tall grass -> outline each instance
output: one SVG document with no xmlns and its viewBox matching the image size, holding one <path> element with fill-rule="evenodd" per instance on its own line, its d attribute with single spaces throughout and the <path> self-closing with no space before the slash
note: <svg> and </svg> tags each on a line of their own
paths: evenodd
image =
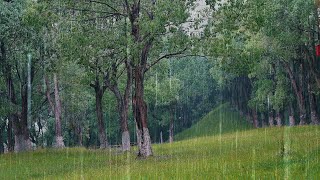
<svg viewBox="0 0 320 180">
<path fill-rule="evenodd" d="M 60 150 L 55 150 L 47 149 L 24 153 L 14 154 L 6 154 L 0 156 L 0 179 L 285 179 L 316 179 L 320 177 L 320 165 L 319 161 L 320 153 L 319 139 L 320 139 L 319 126 L 303 126 L 299 127 L 294 127 L 272 128 L 243 131 L 213 136 L 202 137 L 176 142 L 172 144 L 154 145 L 154 156 L 148 159 L 137 159 L 134 149 L 131 153 L 120 153 L 116 150 L 89 150 L 82 148 L 75 148 Z"/>
</svg>

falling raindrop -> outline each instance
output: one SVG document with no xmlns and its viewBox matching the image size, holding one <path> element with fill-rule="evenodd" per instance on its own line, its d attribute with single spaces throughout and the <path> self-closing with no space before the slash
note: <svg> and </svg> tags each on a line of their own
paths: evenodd
<svg viewBox="0 0 320 180">
<path fill-rule="evenodd" d="M 289 157 L 290 149 L 290 143 L 291 145 L 289 134 L 290 127 L 285 127 L 284 130 L 284 134 L 283 138 L 284 137 L 283 158 L 285 165 L 285 178 L 283 179 L 290 179 L 290 164 L 289 166 L 290 160 L 290 155 Z"/>
<path fill-rule="evenodd" d="M 268 94 L 267 100 L 268 110 L 270 109 L 270 99 Z"/>
<path fill-rule="evenodd" d="M 158 100 L 158 75 L 156 71 L 156 78 L 155 82 L 156 86 L 155 84 L 156 96 L 156 101 L 155 106 L 157 106 L 158 102 L 157 104 Z"/>
<path fill-rule="evenodd" d="M 171 59 L 169 59 L 169 78 L 170 90 L 171 92 L 172 84 L 172 70 L 171 63 Z"/>
<path fill-rule="evenodd" d="M 252 160 L 252 179 L 255 179 L 256 175 L 255 165 L 256 155 L 256 151 L 253 147 L 253 150 L 252 157 L 253 155 Z"/>
</svg>

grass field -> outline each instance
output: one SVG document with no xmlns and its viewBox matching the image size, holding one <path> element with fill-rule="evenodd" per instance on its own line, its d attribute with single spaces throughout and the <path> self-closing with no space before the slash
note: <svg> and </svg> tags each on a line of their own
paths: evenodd
<svg viewBox="0 0 320 180">
<path fill-rule="evenodd" d="M 196 138 L 178 141 L 172 144 L 153 145 L 153 150 L 155 155 L 148 159 L 136 159 L 135 149 L 128 153 L 120 153 L 116 149 L 108 150 L 89 150 L 82 148 L 69 148 L 62 150 L 57 150 L 45 149 L 32 152 L 0 155 L 0 179 L 286 179 L 320 179 L 320 147 L 319 143 L 320 135 L 320 126 L 301 126 L 299 127 L 292 127 L 272 128 L 248 130 L 241 129 L 228 132 L 221 134 L 220 133 Z"/>
</svg>

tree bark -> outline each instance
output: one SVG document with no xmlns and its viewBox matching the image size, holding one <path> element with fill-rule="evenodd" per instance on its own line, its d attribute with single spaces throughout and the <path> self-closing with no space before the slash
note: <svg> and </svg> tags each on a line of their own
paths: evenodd
<svg viewBox="0 0 320 180">
<path fill-rule="evenodd" d="M 127 60 L 126 60 L 127 80 L 124 95 L 122 96 L 117 83 L 113 83 L 111 82 L 112 80 L 107 76 L 105 79 L 106 85 L 114 94 L 117 100 L 118 111 L 120 119 L 120 125 L 122 136 L 122 151 L 130 151 L 130 135 L 128 125 L 129 102 L 131 92 L 132 80 L 132 70 Z M 116 77 L 117 71 L 116 67 L 114 67 L 113 72 L 113 76 L 114 82 L 116 82 Z"/>
<path fill-rule="evenodd" d="M 113 91 L 116 97 L 118 105 L 118 111 L 120 119 L 120 125 L 122 136 L 122 151 L 130 151 L 130 136 L 128 126 L 128 107 L 129 109 L 128 102 L 128 98 L 126 97 L 123 99 L 118 88 L 114 88 Z"/>
<path fill-rule="evenodd" d="M 311 82 L 312 84 L 311 78 L 309 75 L 308 87 L 309 99 L 310 111 L 311 123 L 315 125 L 319 125 L 319 119 L 316 108 L 316 98 L 314 93 L 312 89 Z"/>
<path fill-rule="evenodd" d="M 262 121 L 261 126 L 263 128 L 267 126 L 267 125 L 265 121 L 265 117 L 264 113 L 261 113 L 261 123 Z"/>
<path fill-rule="evenodd" d="M 293 88 L 297 98 L 299 110 L 300 116 L 300 125 L 304 125 L 306 122 L 306 113 L 305 102 L 304 97 L 302 92 L 303 88 L 302 90 L 303 85 L 301 84 L 304 82 L 300 82 L 300 86 L 297 85 L 297 82 L 289 65 L 287 62 L 284 62 L 285 68 L 288 74 Z M 302 81 L 302 72 L 300 72 L 300 81 Z M 302 71 L 302 69 L 304 67 L 300 67 Z"/>
<path fill-rule="evenodd" d="M 129 106 L 129 102 L 131 93 L 132 81 L 132 71 L 131 66 L 130 66 L 128 61 L 126 61 L 127 75 L 127 80 L 123 101 L 123 109 L 121 119 L 122 140 L 122 150 L 125 151 L 130 151 L 130 135 L 128 125 L 128 120 Z"/>
<path fill-rule="evenodd" d="M 277 111 L 276 114 L 276 119 L 275 117 L 277 124 L 277 126 L 280 127 L 282 126 L 282 122 L 281 115 L 279 111 Z"/>
<path fill-rule="evenodd" d="M 27 108 L 28 106 L 27 91 L 27 87 L 26 86 L 22 86 L 21 89 L 21 99 L 22 103 L 21 104 L 22 110 L 20 115 L 12 115 L 14 116 L 13 125 L 15 132 L 15 148 L 14 146 L 15 152 L 27 151 L 32 149 L 30 137 L 29 139 L 29 132 L 27 119 L 28 119 L 28 112 Z"/>
<path fill-rule="evenodd" d="M 102 104 L 103 92 L 99 86 L 97 86 L 96 89 L 96 111 L 98 123 L 99 137 L 100 145 L 100 149 L 104 149 L 108 147 L 108 143 L 105 130 L 105 125 L 103 115 Z"/>
<path fill-rule="evenodd" d="M 55 142 L 54 147 L 57 148 L 63 148 L 65 147 L 62 134 L 61 121 L 61 102 L 59 92 L 59 88 L 57 75 L 58 74 L 54 73 L 54 86 L 55 102 L 55 106 L 54 110 L 55 116 Z"/>
<path fill-rule="evenodd" d="M 163 134 L 161 130 L 160 133 L 160 144 L 163 144 Z"/>
<path fill-rule="evenodd" d="M 169 143 L 173 143 L 174 137 L 174 114 L 172 113 L 174 113 L 172 109 L 170 117 L 169 133 Z"/>
<path fill-rule="evenodd" d="M 17 110 L 13 109 L 11 114 L 10 114 L 8 118 L 10 122 L 9 123 L 11 126 L 11 122 L 14 130 L 15 139 L 15 143 L 14 148 L 16 152 L 25 151 L 26 151 L 31 149 L 31 142 L 29 138 L 29 132 L 27 122 L 27 90 L 26 85 L 21 85 L 21 99 L 22 103 L 21 104 L 22 112 L 18 114 Z M 4 42 L 0 40 L 0 51 L 1 55 L 0 58 L 1 62 L 3 65 L 3 72 L 6 84 L 7 92 L 7 97 L 10 102 L 14 105 L 18 106 L 14 86 L 12 75 L 12 67 L 8 61 L 7 63 L 6 54 L 6 50 Z"/>
<path fill-rule="evenodd" d="M 253 121 L 253 125 L 255 128 L 259 128 L 258 115 L 256 110 L 254 109 L 252 109 L 252 115 Z"/>
<path fill-rule="evenodd" d="M 253 122 L 250 111 L 249 109 L 248 112 L 246 114 L 246 119 L 249 124 L 252 124 Z"/>
<path fill-rule="evenodd" d="M 295 125 L 294 110 L 292 105 L 290 102 L 289 113 L 289 126 L 295 126 Z"/>
<path fill-rule="evenodd" d="M 268 123 L 269 121 L 269 126 L 272 127 L 274 126 L 274 115 L 273 110 L 270 110 L 269 112 Z"/>
<path fill-rule="evenodd" d="M 13 121 L 10 117 L 10 115 L 8 119 L 7 134 L 7 144 L 8 150 L 9 152 L 13 152 L 14 150 L 14 145 L 13 136 L 12 127 L 13 129 L 12 121 Z"/>
<path fill-rule="evenodd" d="M 4 152 L 4 133 L 6 126 L 5 122 L 4 124 L 3 122 L 0 127 L 0 154 L 3 154 Z"/>
<path fill-rule="evenodd" d="M 78 143 L 77 141 L 78 145 L 78 146 L 82 147 L 83 145 L 82 130 L 81 125 L 78 121 L 77 126 L 77 130 L 76 128 L 78 139 Z"/>
<path fill-rule="evenodd" d="M 140 141 L 138 147 L 139 148 L 138 155 L 139 156 L 145 157 L 152 156 L 153 154 L 151 146 L 151 140 L 147 124 L 147 106 L 144 100 L 144 83 L 143 85 L 144 77 L 144 72 L 141 68 L 141 66 L 136 66 L 135 71 L 134 69 L 135 75 L 135 90 L 133 100 L 133 105 L 134 115 L 136 123 L 137 129 L 137 139 Z"/>
</svg>

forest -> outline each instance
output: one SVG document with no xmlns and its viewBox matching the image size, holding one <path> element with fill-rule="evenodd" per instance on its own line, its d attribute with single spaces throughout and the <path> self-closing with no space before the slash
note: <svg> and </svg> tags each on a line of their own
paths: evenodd
<svg viewBox="0 0 320 180">
<path fill-rule="evenodd" d="M 170 158 L 169 153 L 180 147 L 192 148 L 182 143 L 183 137 L 189 134 L 187 139 L 191 140 L 194 134 L 209 132 L 205 137 L 211 136 L 218 139 L 216 145 L 221 156 L 223 147 L 222 132 L 236 132 L 237 139 L 240 131 L 256 132 L 258 138 L 264 134 L 271 133 L 268 138 L 279 135 L 280 140 L 274 143 L 280 147 L 282 161 L 290 167 L 292 153 L 286 151 L 289 140 L 288 132 L 298 133 L 292 139 L 314 143 L 312 158 L 319 159 L 320 155 L 318 141 L 319 137 L 320 85 L 320 1 L 307 0 L 54 0 L 0 0 L 0 155 L 0 173 L 6 162 L 7 155 L 20 157 L 20 152 L 30 153 L 43 151 L 48 154 L 67 151 L 84 152 L 99 151 L 125 155 L 129 152 L 131 158 L 145 159 L 156 158 L 160 154 L 165 158 Z M 320 167 L 314 164 L 313 176 L 309 176 L 307 169 L 303 178 L 319 177 Z M 302 131 L 306 133 L 314 133 L 309 139 L 299 138 Z M 187 176 L 171 176 L 177 179 L 185 178 L 194 179 L 193 175 Z M 81 177 L 71 175 L 60 177 L 67 179 L 73 177 L 77 179 Z M 230 127 L 225 124 L 223 120 L 237 125 Z M 209 177 L 225 177 L 208 174 L 205 179 Z M 92 173 L 86 174 L 87 178 L 96 176 Z M 249 176 L 255 178 L 258 171 L 253 173 Z M 289 170 L 283 167 L 287 178 Z M 230 177 L 244 177 L 239 174 Z M 215 117 L 220 123 L 214 124 Z M 255 155 L 257 150 L 249 150 Z M 200 153 L 200 147 L 194 149 Z M 10 179 L 10 175 L 1 178 Z M 196 142 L 204 143 L 205 139 Z M 118 174 L 117 178 L 125 178 Z M 144 175 L 136 175 L 134 179 Z M 27 176 L 31 179 L 39 177 Z"/>
</svg>

